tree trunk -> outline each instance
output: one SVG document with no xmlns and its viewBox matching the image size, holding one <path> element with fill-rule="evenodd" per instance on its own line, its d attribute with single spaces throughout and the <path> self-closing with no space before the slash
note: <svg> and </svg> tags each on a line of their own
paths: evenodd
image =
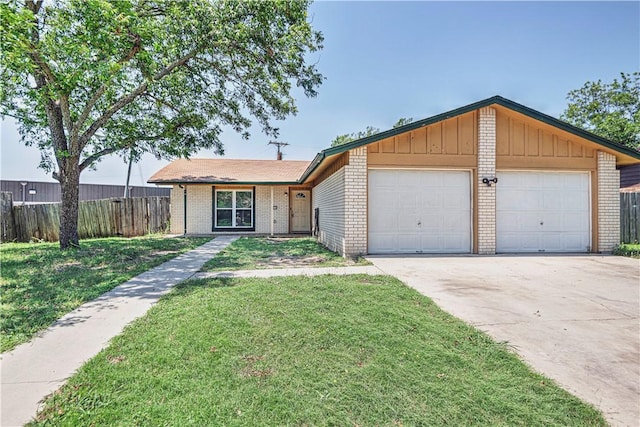
<svg viewBox="0 0 640 427">
<path fill-rule="evenodd" d="M 59 178 L 61 187 L 61 192 L 62 200 L 60 212 L 60 248 L 65 249 L 79 246 L 78 226 L 79 188 L 79 181 L 80 173 L 78 164 L 71 159 L 66 159 L 69 166 L 61 173 Z"/>
</svg>

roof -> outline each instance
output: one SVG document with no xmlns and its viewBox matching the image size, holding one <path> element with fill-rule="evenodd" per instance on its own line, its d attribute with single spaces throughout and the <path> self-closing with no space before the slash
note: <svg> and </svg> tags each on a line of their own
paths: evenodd
<svg viewBox="0 0 640 427">
<path fill-rule="evenodd" d="M 337 156 L 352 149 L 367 145 L 400 134 L 465 114 L 484 107 L 498 105 L 547 124 L 599 145 L 615 153 L 618 158 L 618 165 L 640 163 L 640 152 L 628 147 L 606 139 L 560 120 L 500 96 L 495 96 L 456 109 L 385 131 L 338 146 L 328 148 L 318 153 L 311 162 L 303 161 L 214 159 L 178 159 L 159 171 L 148 180 L 149 183 L 164 184 L 195 183 L 220 184 L 288 184 L 293 185 L 306 182 L 314 172 L 320 172 L 319 167 L 328 163 Z"/>
<path fill-rule="evenodd" d="M 154 174 L 147 182 L 159 184 L 199 183 L 214 184 L 296 184 L 302 174 L 309 165 L 309 161 L 269 160 L 249 160 L 193 158 L 195 159 L 177 159 Z"/>
<path fill-rule="evenodd" d="M 301 178 L 302 183 L 318 168 L 325 158 L 332 156 L 400 134 L 442 121 L 485 107 L 493 105 L 499 105 L 560 129 L 635 159 L 640 160 L 640 152 L 625 146 L 606 139 L 565 122 L 500 96 L 495 96 L 459 108 L 402 126 L 385 131 L 338 146 L 326 149 L 317 154 Z"/>
<path fill-rule="evenodd" d="M 620 192 L 640 192 L 640 164 L 636 165 L 628 166 L 620 168 Z"/>
</svg>

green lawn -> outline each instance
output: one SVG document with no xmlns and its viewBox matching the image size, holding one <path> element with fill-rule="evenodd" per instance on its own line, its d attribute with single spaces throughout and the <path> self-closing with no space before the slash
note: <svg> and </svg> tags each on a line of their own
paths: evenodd
<svg viewBox="0 0 640 427">
<path fill-rule="evenodd" d="M 364 265 L 369 264 L 365 259 L 359 258 L 355 260 L 345 258 L 334 252 L 330 251 L 319 244 L 312 238 L 280 238 L 258 237 L 244 237 L 235 241 L 213 259 L 208 262 L 203 266 L 202 271 L 214 271 L 277 268 L 306 267 L 328 267 L 358 265 Z"/>
<path fill-rule="evenodd" d="M 35 333 L 49 326 L 52 322 L 85 302 L 93 299 L 123 282 L 188 250 L 203 244 L 210 239 L 171 239 L 160 236 L 151 236 L 140 238 L 109 238 L 82 240 L 80 249 L 60 250 L 58 243 L 5 243 L 0 246 L 1 271 L 0 288 L 2 298 L 0 308 L 0 348 L 2 352 L 9 350 L 33 337 Z"/>
<path fill-rule="evenodd" d="M 432 301 L 388 276 L 319 276 L 263 279 L 218 279 L 185 281 L 115 339 L 110 346 L 86 364 L 65 386 L 51 397 L 34 425 L 75 425 L 286 426 L 474 426 L 605 426 L 605 421 L 596 410 L 529 369 L 503 344 L 498 344 L 479 331 L 441 311 Z"/>
<path fill-rule="evenodd" d="M 614 250 L 614 254 L 619 255 L 637 258 L 640 258 L 640 243 L 636 243 L 632 244 L 621 244 Z"/>
</svg>

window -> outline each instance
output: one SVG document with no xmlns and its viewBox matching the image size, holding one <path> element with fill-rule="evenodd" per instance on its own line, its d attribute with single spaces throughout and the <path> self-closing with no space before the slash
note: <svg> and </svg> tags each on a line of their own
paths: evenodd
<svg viewBox="0 0 640 427">
<path fill-rule="evenodd" d="M 249 229 L 253 228 L 253 190 L 215 190 L 215 201 L 214 228 L 242 228 Z"/>
</svg>

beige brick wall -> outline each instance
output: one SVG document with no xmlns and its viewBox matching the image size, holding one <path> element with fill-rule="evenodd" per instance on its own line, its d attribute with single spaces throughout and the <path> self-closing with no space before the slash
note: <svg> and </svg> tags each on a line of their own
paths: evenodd
<svg viewBox="0 0 640 427">
<path fill-rule="evenodd" d="M 185 185 L 187 192 L 187 234 L 211 234 L 212 217 L 211 213 L 212 191 L 210 185 Z M 174 185 L 171 192 L 171 225 L 170 229 L 171 233 L 180 234 L 184 234 L 184 190 L 178 186 Z"/>
<path fill-rule="evenodd" d="M 255 233 L 267 234 L 271 232 L 272 209 L 274 222 L 273 233 L 278 234 L 285 234 L 289 232 L 288 218 L 289 206 L 288 186 L 273 186 L 273 205 L 271 201 L 271 186 L 257 186 L 255 190 L 256 205 L 255 210 Z M 186 185 L 187 191 L 187 234 L 212 234 L 213 218 L 213 185 Z M 184 219 L 183 189 L 173 186 L 171 193 L 171 233 L 183 234 L 184 230 L 183 217 Z M 274 205 L 278 208 L 273 210 Z"/>
<path fill-rule="evenodd" d="M 598 232 L 599 246 L 598 248 L 600 252 L 611 252 L 620 241 L 620 217 L 619 172 L 616 168 L 616 156 L 600 151 L 597 154 L 597 168 L 598 204 L 597 208 L 598 216 Z"/>
<path fill-rule="evenodd" d="M 170 209 L 171 216 L 170 225 L 170 232 L 173 234 L 184 234 L 184 218 L 183 189 L 176 185 L 174 185 L 171 190 L 170 201 L 171 204 Z"/>
<path fill-rule="evenodd" d="M 187 185 L 187 234 L 212 234 L 212 223 L 213 219 L 212 212 L 212 185 Z"/>
<path fill-rule="evenodd" d="M 367 235 L 368 231 L 367 224 L 367 151 L 366 147 L 359 147 L 349 151 L 349 164 L 344 167 L 345 171 L 345 244 L 344 256 L 353 256 L 362 255 L 367 253 Z"/>
<path fill-rule="evenodd" d="M 273 210 L 273 230 L 274 234 L 285 234 L 289 232 L 289 205 L 288 186 L 258 186 L 256 189 L 256 198 L 255 223 L 256 233 L 271 233 L 271 228 L 272 212 Z M 273 189 L 273 205 L 271 202 L 272 187 Z M 272 209 L 275 205 L 277 209 Z"/>
<path fill-rule="evenodd" d="M 478 173 L 477 193 L 478 205 L 478 254 L 495 254 L 496 248 L 496 185 L 490 187 L 482 182 L 483 177 L 492 178 L 496 176 L 496 113 L 494 108 L 486 107 L 479 110 Z"/>
<path fill-rule="evenodd" d="M 320 243 L 332 250 L 344 255 L 345 249 L 345 167 L 343 167 L 312 189 L 312 216 L 316 208 L 319 208 L 319 230 L 317 238 Z M 313 226 L 315 230 L 315 216 L 313 216 Z"/>
</svg>

